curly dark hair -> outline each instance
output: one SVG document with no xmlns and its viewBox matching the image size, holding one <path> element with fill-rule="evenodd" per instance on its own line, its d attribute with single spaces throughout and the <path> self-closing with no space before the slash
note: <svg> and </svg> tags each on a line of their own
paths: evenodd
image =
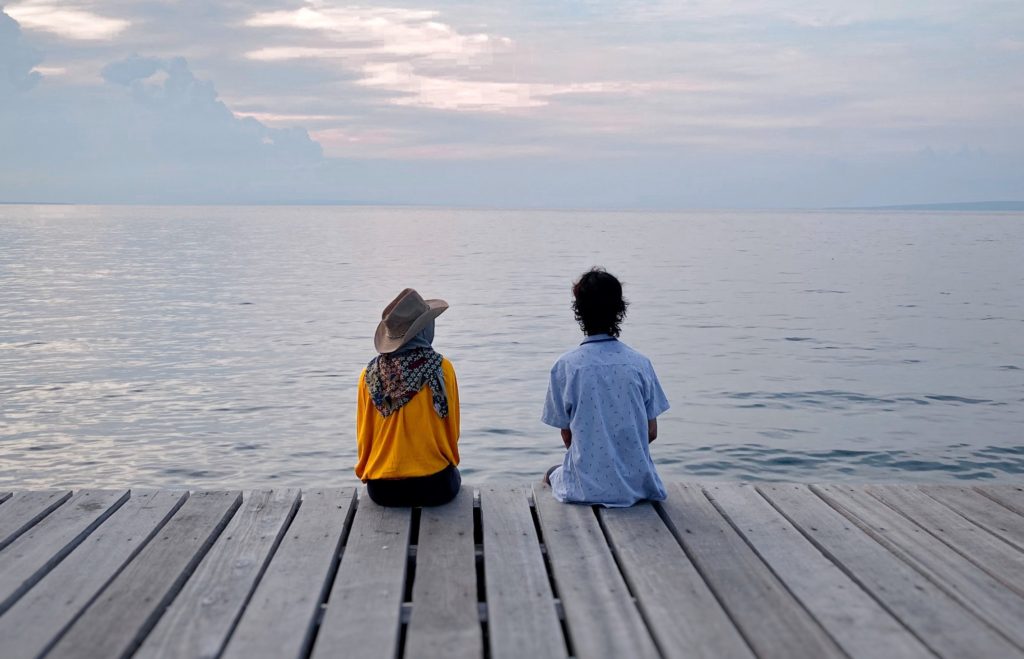
<svg viewBox="0 0 1024 659">
<path fill-rule="evenodd" d="M 582 274 L 574 284 L 572 289 L 574 298 L 572 305 L 575 317 L 584 333 L 590 335 L 606 333 L 614 337 L 620 336 L 620 324 L 625 319 L 628 302 L 623 296 L 621 283 L 617 278 L 600 267 L 595 267 Z"/>
</svg>

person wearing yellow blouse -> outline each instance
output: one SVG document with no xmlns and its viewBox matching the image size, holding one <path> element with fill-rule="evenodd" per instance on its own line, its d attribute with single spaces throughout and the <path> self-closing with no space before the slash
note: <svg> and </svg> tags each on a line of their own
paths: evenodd
<svg viewBox="0 0 1024 659">
<path fill-rule="evenodd" d="M 387 506 L 432 506 L 447 503 L 455 497 L 461 486 L 458 445 L 460 426 L 458 389 L 455 372 L 451 362 L 433 349 L 435 319 L 449 307 L 445 300 L 424 300 L 415 290 L 406 288 L 384 310 L 374 338 L 374 344 L 378 354 L 361 373 L 359 380 L 356 424 L 358 455 L 355 473 L 366 485 L 369 496 L 377 504 Z"/>
</svg>

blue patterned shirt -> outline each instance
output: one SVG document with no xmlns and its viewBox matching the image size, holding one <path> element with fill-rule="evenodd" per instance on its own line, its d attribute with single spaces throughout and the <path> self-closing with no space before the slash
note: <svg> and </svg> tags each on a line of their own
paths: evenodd
<svg viewBox="0 0 1024 659">
<path fill-rule="evenodd" d="M 552 368 L 542 421 L 553 427 L 572 430 L 572 441 L 561 466 L 553 471 L 549 477 L 555 499 L 564 502 L 600 504 L 610 507 L 626 507 L 642 500 L 664 500 L 666 491 L 651 458 L 648 437 L 648 422 L 670 408 L 649 358 L 607 334 L 589 335 L 579 347 L 561 356 Z"/>
</svg>

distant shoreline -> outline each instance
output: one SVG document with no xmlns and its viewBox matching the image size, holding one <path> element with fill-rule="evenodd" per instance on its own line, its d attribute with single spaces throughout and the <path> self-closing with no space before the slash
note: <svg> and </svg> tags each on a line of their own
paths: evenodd
<svg viewBox="0 0 1024 659">
<path fill-rule="evenodd" d="M 911 211 L 915 210 L 928 211 L 1024 211 L 1024 201 L 981 201 L 979 202 L 962 202 L 940 203 L 895 205 L 849 207 L 833 208 L 827 210 L 871 210 L 875 211 L 884 210 L 900 211 L 904 210 Z"/>
</svg>

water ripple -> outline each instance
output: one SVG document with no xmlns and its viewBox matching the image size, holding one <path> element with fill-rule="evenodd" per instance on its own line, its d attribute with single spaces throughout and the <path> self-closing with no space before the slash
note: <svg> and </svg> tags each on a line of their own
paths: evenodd
<svg viewBox="0 0 1024 659">
<path fill-rule="evenodd" d="M 448 300 L 452 308 L 439 320 L 436 346 L 456 364 L 462 401 L 462 464 L 467 480 L 533 480 L 565 454 L 557 431 L 539 422 L 550 363 L 580 340 L 569 304 L 571 280 L 596 262 L 622 277 L 631 304 L 622 339 L 651 357 L 673 407 L 662 419 L 652 453 L 664 477 L 797 480 L 972 479 L 1019 481 L 1024 454 L 1021 415 L 1024 404 L 1024 259 L 1024 221 L 1010 216 L 789 213 L 610 213 L 461 211 L 444 209 L 310 208 L 3 207 L 0 220 L 0 488 L 65 486 L 232 487 L 353 483 L 356 377 L 372 355 L 372 335 L 383 304 L 405 285 Z"/>
<path fill-rule="evenodd" d="M 722 392 L 722 396 L 738 400 L 755 400 L 768 401 L 741 405 L 737 407 L 767 407 L 772 406 L 778 409 L 796 409 L 810 405 L 842 410 L 857 406 L 875 406 L 890 410 L 909 405 L 924 406 L 936 403 L 943 403 L 973 405 L 992 405 L 1001 406 L 1007 403 L 987 399 L 945 394 L 934 394 L 875 396 L 856 392 L 837 390 L 822 390 L 820 391 L 796 391 L 774 392 L 757 391 L 745 392 Z"/>
</svg>

